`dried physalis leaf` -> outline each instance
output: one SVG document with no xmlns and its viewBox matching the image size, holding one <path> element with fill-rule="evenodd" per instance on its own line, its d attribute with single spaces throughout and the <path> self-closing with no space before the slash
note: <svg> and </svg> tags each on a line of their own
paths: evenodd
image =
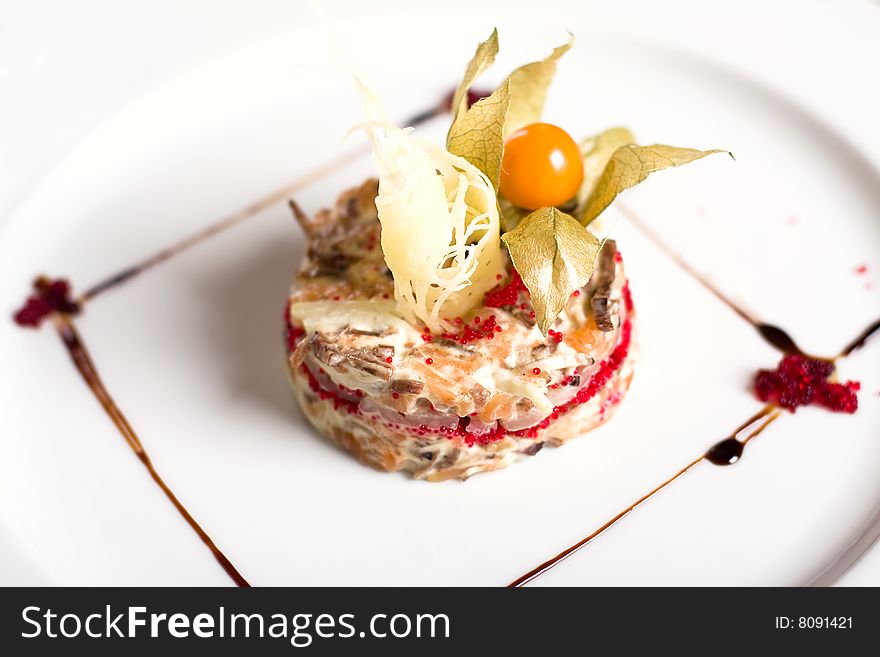
<svg viewBox="0 0 880 657">
<path fill-rule="evenodd" d="M 569 50 L 574 42 L 571 34 L 568 43 L 558 47 L 545 59 L 527 64 L 517 69 L 509 76 L 511 101 L 504 129 L 504 138 L 521 128 L 540 120 L 548 89 L 553 79 L 556 69 L 557 60 Z"/>
<path fill-rule="evenodd" d="M 706 151 L 662 145 L 637 146 L 633 143 L 617 148 L 605 166 L 592 191 L 584 203 L 581 215 L 581 223 L 586 226 L 601 213 L 621 192 L 642 182 L 653 172 L 686 164 L 715 153 L 728 152 L 723 150 L 715 149 Z"/>
<path fill-rule="evenodd" d="M 464 76 L 454 94 L 451 107 L 453 119 L 448 135 L 452 135 L 452 129 L 459 117 L 465 114 L 468 108 L 468 90 L 476 79 L 493 64 L 499 49 L 497 27 L 487 40 L 479 44 L 473 57 L 469 63 Z"/>
<path fill-rule="evenodd" d="M 583 159 L 583 167 L 584 173 L 583 182 L 577 194 L 578 207 L 582 207 L 584 203 L 593 191 L 606 165 L 614 153 L 619 147 L 635 143 L 634 135 L 628 129 L 621 127 L 614 127 L 586 139 L 580 143 Z"/>
<path fill-rule="evenodd" d="M 467 159 L 485 174 L 496 189 L 499 181 L 503 144 L 503 127 L 509 104 L 509 86 L 507 82 L 488 96 L 468 107 L 468 91 L 473 82 L 492 65 L 498 51 L 498 37 L 496 28 L 487 40 L 479 44 L 453 97 L 452 107 L 453 117 L 447 137 L 447 151 Z"/>
<path fill-rule="evenodd" d="M 515 229 L 501 236 L 508 248 L 513 264 L 529 291 L 539 329 L 545 336 L 567 303 L 573 291 L 585 285 L 593 272 L 595 261 L 601 246 L 598 240 L 573 217 L 552 206 L 536 210 L 523 219 Z"/>
<path fill-rule="evenodd" d="M 490 96 L 480 99 L 453 123 L 447 138 L 447 151 L 464 158 L 483 172 L 490 181 L 497 192 L 499 186 L 501 165 L 503 154 L 503 130 L 510 101 L 509 88 L 509 81 L 505 81 Z"/>
</svg>

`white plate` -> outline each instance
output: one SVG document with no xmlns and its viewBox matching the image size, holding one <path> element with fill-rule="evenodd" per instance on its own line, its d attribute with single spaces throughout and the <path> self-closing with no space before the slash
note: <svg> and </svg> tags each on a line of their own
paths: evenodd
<svg viewBox="0 0 880 657">
<path fill-rule="evenodd" d="M 280 315 L 302 242 L 286 208 L 278 206 L 93 302 L 78 323 L 105 381 L 173 489 L 252 584 L 264 585 L 379 584 L 505 584 L 592 530 L 718 440 L 760 407 L 748 392 L 749 375 L 779 358 L 754 332 L 623 221 L 616 230 L 637 302 L 641 359 L 630 395 L 610 424 L 572 443 L 498 473 L 433 485 L 368 470 L 318 437 L 303 421 L 285 385 Z M 718 156 L 655 178 L 625 200 L 712 280 L 763 318 L 787 327 L 807 350 L 832 355 L 880 313 L 876 276 L 880 244 L 877 166 L 809 110 L 758 81 L 697 54 L 607 31 L 573 14 L 578 43 L 562 64 L 545 117 L 582 136 L 616 123 L 631 126 L 643 141 L 732 149 L 738 161 Z M 14 308 L 35 272 L 68 275 L 80 289 L 334 156 L 347 127 L 361 119 L 356 97 L 344 73 L 329 64 L 324 32 L 305 29 L 225 58 L 173 81 L 119 115 L 74 149 L 15 210 L 0 239 L 0 307 Z M 583 551 L 535 582 L 539 584 L 796 584 L 833 581 L 874 537 L 879 496 L 880 348 L 872 344 L 841 364 L 842 375 L 863 381 L 862 408 L 852 417 L 805 409 L 776 421 L 731 469 L 702 464 Z M 64 584 L 228 584 L 227 577 L 144 472 L 81 381 L 52 331 L 25 332 L 3 321 L 0 336 L 5 353 L 0 381 L 0 522 L 52 582 Z M 490 17 L 458 30 L 449 17 L 414 12 L 345 28 L 360 65 L 373 74 L 393 115 L 405 116 L 442 96 L 491 22 Z M 560 42 L 563 32 L 511 19 L 502 24 L 502 56 L 495 76 Z M 362 158 L 302 191 L 298 202 L 313 211 L 371 172 L 369 158 Z M 425 129 L 441 139 L 446 122 L 437 120 Z"/>
</svg>

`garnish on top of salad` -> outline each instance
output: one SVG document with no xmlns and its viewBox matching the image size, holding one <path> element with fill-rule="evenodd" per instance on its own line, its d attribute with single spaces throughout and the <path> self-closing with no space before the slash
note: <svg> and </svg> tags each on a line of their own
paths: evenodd
<svg viewBox="0 0 880 657">
<path fill-rule="evenodd" d="M 588 282 L 602 243 L 587 228 L 621 192 L 645 180 L 653 172 L 685 164 L 722 150 L 702 151 L 659 144 L 638 146 L 629 130 L 614 127 L 577 144 L 561 127 L 541 122 L 542 108 L 559 59 L 571 48 L 574 39 L 554 49 L 548 58 L 516 68 L 490 95 L 468 104 L 468 91 L 475 80 L 492 65 L 499 50 L 498 35 L 495 29 L 487 40 L 479 44 L 452 99 L 452 118 L 445 149 L 390 124 L 371 89 L 359 78 L 369 122 L 368 129 L 380 175 L 380 189 L 377 203 L 382 229 L 382 248 L 395 281 L 395 297 L 406 320 L 422 323 L 434 332 L 452 329 L 451 318 L 477 306 L 502 269 L 502 242 L 530 295 L 539 329 L 545 336 L 572 292 Z"/>
</svg>

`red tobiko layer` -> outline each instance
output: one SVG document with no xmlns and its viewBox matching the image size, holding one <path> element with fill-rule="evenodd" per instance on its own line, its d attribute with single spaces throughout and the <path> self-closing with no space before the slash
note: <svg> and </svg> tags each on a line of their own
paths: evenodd
<svg viewBox="0 0 880 657">
<path fill-rule="evenodd" d="M 443 435 L 451 439 L 460 438 L 469 446 L 476 444 L 483 445 L 498 441 L 509 435 L 519 437 L 536 438 L 539 430 L 548 428 L 552 423 L 578 406 L 588 402 L 600 392 L 620 368 L 628 355 L 632 337 L 632 323 L 630 317 L 633 307 L 633 303 L 628 283 L 623 287 L 623 297 L 628 316 L 621 327 L 621 340 L 606 360 L 601 362 L 597 371 L 586 384 L 582 385 L 572 399 L 565 404 L 555 407 L 550 415 L 532 427 L 510 432 L 499 424 L 491 431 L 480 434 L 475 434 L 467 430 L 470 421 L 469 417 L 459 418 L 458 424 L 454 429 L 445 427 L 434 428 L 423 425 L 418 427 L 401 424 L 385 423 L 391 428 L 410 432 L 421 436 L 429 434 Z M 317 378 L 304 363 L 299 369 L 307 378 L 309 387 L 321 400 L 331 402 L 337 411 L 342 410 L 352 415 L 362 415 L 358 402 L 345 398 L 321 385 Z M 288 312 L 288 344 L 292 352 L 298 337 L 291 339 L 291 335 L 301 336 L 289 322 Z"/>
<path fill-rule="evenodd" d="M 793 412 L 801 406 L 818 405 L 834 412 L 853 413 L 858 409 L 857 393 L 861 386 L 856 380 L 839 383 L 828 381 L 835 369 L 833 361 L 813 359 L 797 354 L 790 354 L 783 357 L 775 370 L 759 370 L 755 377 L 754 386 L 755 395 L 762 401 L 770 402 L 788 409 Z"/>
<path fill-rule="evenodd" d="M 73 315 L 78 313 L 80 309 L 79 304 L 71 298 L 71 290 L 69 282 L 65 279 L 49 279 L 41 276 L 33 284 L 34 293 L 26 299 L 25 304 L 14 314 L 13 319 L 19 326 L 35 328 L 39 327 L 43 320 L 54 312 L 58 312 Z"/>
<path fill-rule="evenodd" d="M 587 383 L 581 386 L 575 395 L 568 403 L 555 407 L 550 415 L 535 426 L 511 433 L 518 437 L 536 438 L 538 430 L 548 428 L 552 422 L 570 411 L 575 407 L 588 402 L 606 385 L 621 366 L 628 355 L 632 337 L 632 324 L 630 316 L 634 306 L 628 282 L 624 287 L 622 292 L 627 314 L 627 318 L 621 328 L 621 340 L 607 359 L 601 362 L 598 369 Z"/>
<path fill-rule="evenodd" d="M 527 293 L 527 289 L 518 272 L 513 268 L 510 280 L 505 284 L 497 286 L 485 294 L 484 299 L 484 306 L 492 308 L 498 308 L 519 304 L 520 293 Z"/>
<path fill-rule="evenodd" d="M 293 353 L 296 348 L 298 342 L 305 334 L 304 328 L 300 326 L 296 326 L 291 322 L 290 313 L 290 302 L 289 300 L 285 307 L 284 313 L 285 327 L 285 335 L 289 353 Z"/>
</svg>

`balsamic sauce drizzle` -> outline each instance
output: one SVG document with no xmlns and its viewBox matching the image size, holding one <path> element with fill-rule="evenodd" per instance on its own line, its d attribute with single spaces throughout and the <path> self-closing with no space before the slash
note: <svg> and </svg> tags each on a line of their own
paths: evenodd
<svg viewBox="0 0 880 657">
<path fill-rule="evenodd" d="M 871 336 L 880 330 L 880 318 L 870 325 L 841 351 L 837 358 L 843 358 L 848 356 L 857 350 L 863 347 Z"/>
<path fill-rule="evenodd" d="M 677 472 L 602 525 L 596 530 L 579 541 L 510 583 L 507 588 L 520 588 L 557 565 L 587 545 L 637 508 L 704 460 L 715 465 L 731 465 L 739 460 L 747 443 L 762 432 L 766 427 L 780 416 L 781 411 L 773 406 L 766 406 L 733 431 L 728 437 L 718 442 L 703 454 L 688 463 Z"/>
<path fill-rule="evenodd" d="M 69 315 L 60 314 L 55 316 L 55 326 L 66 347 L 69 354 L 77 369 L 88 386 L 129 446 L 145 467 L 154 481 L 206 546 L 233 581 L 240 587 L 249 587 L 250 585 L 181 502 L 159 474 L 132 427 L 106 389 L 84 344 Z"/>
<path fill-rule="evenodd" d="M 623 215 L 662 252 L 684 271 L 746 322 L 753 326 L 761 337 L 773 347 L 787 354 L 795 354 L 810 358 L 815 358 L 801 350 L 790 335 L 780 327 L 760 321 L 754 314 L 735 302 L 695 269 L 692 265 L 673 249 L 630 207 L 620 202 L 618 207 Z"/>
<path fill-rule="evenodd" d="M 762 322 L 753 314 L 732 300 L 696 270 L 677 252 L 673 249 L 629 206 L 619 202 L 618 207 L 623 215 L 662 252 L 684 271 L 744 320 L 753 326 L 761 337 L 769 344 L 785 354 L 794 354 L 816 360 L 833 361 L 847 356 L 863 346 L 873 334 L 880 330 L 880 319 L 873 322 L 835 357 L 817 357 L 804 352 L 796 343 L 787 331 L 775 325 Z"/>
</svg>

